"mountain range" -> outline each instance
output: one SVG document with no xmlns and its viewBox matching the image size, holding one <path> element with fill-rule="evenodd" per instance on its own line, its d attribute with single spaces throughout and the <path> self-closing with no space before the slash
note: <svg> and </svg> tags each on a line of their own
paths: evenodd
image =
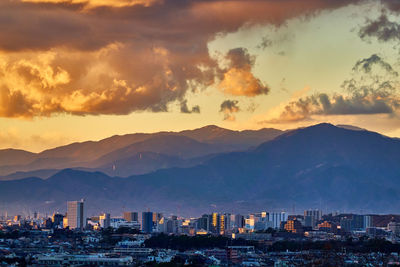
<svg viewBox="0 0 400 267">
<path fill-rule="evenodd" d="M 210 211 L 243 212 L 266 210 L 273 211 L 314 208 L 320 208 L 324 210 L 334 210 L 372 213 L 395 212 L 400 208 L 400 141 L 377 133 L 350 127 L 339 127 L 329 124 L 319 124 L 310 127 L 284 132 L 274 131 L 277 135 L 262 143 L 259 133 L 268 133 L 272 130 L 254 131 L 247 135 L 243 131 L 225 139 L 219 134 L 213 136 L 206 134 L 197 136 L 198 132 L 205 131 L 211 133 L 224 130 L 214 126 L 177 134 L 159 133 L 154 138 L 136 141 L 144 136 L 128 137 L 135 140 L 137 145 L 129 144 L 110 151 L 110 145 L 104 145 L 104 154 L 90 158 L 101 166 L 109 163 L 111 159 L 119 165 L 126 161 L 127 166 L 139 158 L 130 159 L 131 155 L 152 160 L 156 170 L 126 177 L 109 176 L 103 172 L 69 168 L 59 171 L 45 179 L 34 177 L 0 182 L 0 210 L 19 211 L 47 211 L 54 210 L 65 211 L 65 201 L 86 198 L 88 210 L 94 214 L 105 210 L 116 216 L 124 210 L 144 210 L 148 209 L 181 215 L 192 215 Z M 161 144 L 156 152 L 138 152 L 150 144 Z M 159 169 L 158 160 L 172 163 Z M 57 151 L 74 151 L 68 146 Z M 246 141 L 239 142 L 240 135 L 244 135 Z M 141 167 L 132 164 L 131 170 Z M 31 157 L 26 152 L 20 152 L 27 157 Z M 175 162 L 186 162 L 183 166 Z M 75 151 L 79 144 L 73 144 Z M 77 151 L 76 157 L 82 159 Z M 115 154 L 122 157 L 117 160 Z M 158 139 L 167 140 L 160 143 Z M 86 151 L 89 156 L 92 151 Z"/>
<path fill-rule="evenodd" d="M 161 132 L 149 134 L 143 133 L 131 134 L 120 136 L 114 136 L 96 142 L 92 141 L 71 144 L 51 149 L 38 153 L 32 153 L 27 151 L 11 149 L 0 150 L 0 180 L 9 180 L 25 178 L 32 176 L 47 178 L 65 168 L 72 168 L 90 171 L 101 171 L 112 176 L 127 176 L 147 173 L 158 169 L 177 166 L 184 167 L 196 165 L 214 154 L 233 151 L 249 149 L 274 138 L 283 132 L 276 129 L 269 129 L 238 131 L 230 130 L 211 125 L 199 129 L 176 132 Z"/>
</svg>

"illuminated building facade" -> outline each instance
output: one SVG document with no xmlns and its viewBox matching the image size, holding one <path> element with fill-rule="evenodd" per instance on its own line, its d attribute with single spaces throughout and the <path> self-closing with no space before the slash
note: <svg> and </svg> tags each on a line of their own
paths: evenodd
<svg viewBox="0 0 400 267">
<path fill-rule="evenodd" d="M 86 225 L 85 213 L 84 204 L 84 200 L 80 200 L 82 201 L 71 201 L 67 202 L 67 211 L 68 225 L 70 229 L 76 229 L 83 230 Z"/>
</svg>

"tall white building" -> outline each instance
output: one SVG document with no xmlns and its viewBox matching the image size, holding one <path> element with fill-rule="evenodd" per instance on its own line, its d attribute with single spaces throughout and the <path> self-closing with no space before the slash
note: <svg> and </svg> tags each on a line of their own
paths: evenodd
<svg viewBox="0 0 400 267">
<path fill-rule="evenodd" d="M 315 209 L 317 210 L 305 210 L 304 213 L 304 222 L 305 226 L 311 227 L 315 228 L 314 227 L 318 224 L 316 223 L 322 219 L 322 212 L 323 211 Z"/>
<path fill-rule="evenodd" d="M 70 229 L 76 229 L 83 230 L 86 225 L 86 221 L 84 207 L 84 200 L 80 200 L 82 201 L 68 201 L 67 204 L 67 211 L 68 225 Z"/>
<path fill-rule="evenodd" d="M 372 218 L 372 216 L 368 215 L 364 215 L 363 218 L 363 228 L 365 231 L 368 227 L 369 228 L 373 227 Z"/>
<path fill-rule="evenodd" d="M 269 213 L 269 222 L 270 220 L 273 224 L 273 227 L 277 229 L 278 228 L 280 228 L 281 222 L 286 222 L 287 220 L 287 214 L 284 212 L 279 212 L 275 213 Z"/>
</svg>

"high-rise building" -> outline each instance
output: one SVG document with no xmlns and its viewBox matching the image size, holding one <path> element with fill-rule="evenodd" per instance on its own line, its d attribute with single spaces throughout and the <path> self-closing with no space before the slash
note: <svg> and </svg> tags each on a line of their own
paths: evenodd
<svg viewBox="0 0 400 267">
<path fill-rule="evenodd" d="M 351 231 L 355 231 L 366 230 L 366 228 L 371 227 L 372 222 L 372 218 L 370 216 L 353 214 L 353 215 L 342 218 L 341 219 L 340 224 L 342 229 L 349 232 Z"/>
<path fill-rule="evenodd" d="M 197 220 L 197 229 L 200 230 L 204 230 L 208 232 L 209 231 L 210 221 L 210 216 L 206 214 L 205 213 L 202 217 Z"/>
<path fill-rule="evenodd" d="M 67 211 L 68 225 L 70 229 L 76 229 L 83 230 L 86 225 L 86 221 L 84 207 L 84 200 L 80 200 L 82 201 L 68 201 L 67 204 Z"/>
<path fill-rule="evenodd" d="M 223 216 L 225 216 L 224 221 L 225 229 L 223 230 L 227 231 L 231 231 L 233 229 L 231 219 L 232 218 L 231 214 L 227 213 Z"/>
<path fill-rule="evenodd" d="M 160 219 L 161 220 L 163 218 L 163 214 L 161 213 L 153 212 L 153 216 L 152 220 L 154 225 L 156 225 Z"/>
<path fill-rule="evenodd" d="M 284 212 L 280 212 L 276 213 L 270 213 L 269 216 L 269 222 L 270 220 L 273 224 L 273 228 L 275 228 L 276 229 L 281 227 L 281 223 L 287 221 L 287 214 Z"/>
<path fill-rule="evenodd" d="M 211 214 L 211 224 L 210 231 L 213 233 L 219 233 L 220 217 L 218 213 L 215 212 Z"/>
<path fill-rule="evenodd" d="M 239 214 L 235 215 L 235 227 L 239 228 L 243 228 L 245 223 L 244 216 Z"/>
<path fill-rule="evenodd" d="M 15 215 L 14 218 L 14 222 L 19 222 L 21 220 L 22 216 L 20 215 Z"/>
<path fill-rule="evenodd" d="M 109 213 L 103 213 L 103 214 L 99 216 L 99 223 L 102 228 L 107 228 L 111 226 L 111 218 Z"/>
<path fill-rule="evenodd" d="M 253 231 L 254 229 L 255 224 L 255 220 L 254 215 L 250 215 L 249 217 L 245 219 L 245 228 L 248 230 Z"/>
<path fill-rule="evenodd" d="M 176 216 L 172 216 L 171 218 L 166 220 L 164 223 L 166 224 L 165 231 L 167 233 L 174 233 L 174 234 L 178 233 L 179 223 Z"/>
<path fill-rule="evenodd" d="M 372 218 L 372 216 L 368 215 L 364 215 L 363 218 L 363 227 L 365 231 L 368 227 L 369 228 L 373 227 Z"/>
<path fill-rule="evenodd" d="M 153 212 L 142 212 L 142 231 L 145 233 L 151 233 L 153 230 Z"/>
<path fill-rule="evenodd" d="M 340 229 L 342 229 L 344 231 L 349 232 L 353 230 L 352 228 L 353 224 L 353 222 L 352 218 L 344 217 L 340 219 Z"/>
<path fill-rule="evenodd" d="M 292 219 L 294 220 L 288 220 L 284 227 L 285 230 L 289 232 L 301 234 L 303 233 L 303 228 L 301 222 L 296 219 Z"/>
<path fill-rule="evenodd" d="M 355 215 L 357 214 L 353 215 L 352 222 L 352 230 L 363 230 L 364 228 L 364 216 L 362 215 Z"/>
<path fill-rule="evenodd" d="M 123 214 L 123 218 L 128 222 L 136 221 L 137 222 L 139 221 L 138 216 L 138 212 L 124 212 Z"/>
<path fill-rule="evenodd" d="M 317 220 L 321 220 L 322 218 L 322 211 L 317 209 L 313 210 L 305 210 L 304 212 L 304 216 L 312 216 Z"/>
<path fill-rule="evenodd" d="M 54 213 L 52 217 L 52 222 L 54 226 L 55 227 L 59 227 L 57 226 L 62 227 L 63 225 L 63 220 L 64 216 L 62 214 Z"/>
<path fill-rule="evenodd" d="M 219 227 L 218 231 L 220 234 L 224 234 L 226 230 L 226 215 L 222 214 L 219 217 Z"/>
<path fill-rule="evenodd" d="M 63 223 L 62 227 L 65 228 L 69 227 L 68 226 L 68 218 L 66 215 L 63 219 Z"/>
<path fill-rule="evenodd" d="M 304 213 L 304 223 L 306 227 L 316 227 L 317 223 L 322 219 L 322 211 L 320 210 L 305 210 Z"/>
</svg>

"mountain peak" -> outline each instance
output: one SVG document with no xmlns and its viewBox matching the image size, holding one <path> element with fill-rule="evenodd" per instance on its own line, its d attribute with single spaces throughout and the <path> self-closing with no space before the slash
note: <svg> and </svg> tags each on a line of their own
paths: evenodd
<svg viewBox="0 0 400 267">
<path fill-rule="evenodd" d="M 195 129 L 194 131 L 197 130 L 203 130 L 218 131 L 233 131 L 231 130 L 217 126 L 218 125 L 206 125 L 206 126 Z"/>
</svg>

